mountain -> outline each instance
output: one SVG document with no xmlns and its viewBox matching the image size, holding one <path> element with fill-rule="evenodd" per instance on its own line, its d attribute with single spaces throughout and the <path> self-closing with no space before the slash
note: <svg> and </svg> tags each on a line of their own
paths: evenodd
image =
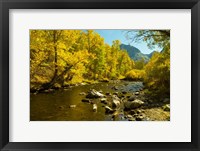
<svg viewBox="0 0 200 151">
<path fill-rule="evenodd" d="M 150 54 L 146 54 L 149 58 L 149 60 L 156 51 L 151 52 Z"/>
<path fill-rule="evenodd" d="M 141 60 L 143 57 L 145 61 L 148 62 L 152 56 L 154 52 L 153 50 L 153 52 L 149 54 L 145 54 L 141 53 L 141 51 L 137 48 L 133 46 L 129 45 L 121 44 L 120 47 L 120 49 L 123 49 L 127 51 L 130 57 L 131 58 L 136 61 L 139 60 Z"/>
</svg>

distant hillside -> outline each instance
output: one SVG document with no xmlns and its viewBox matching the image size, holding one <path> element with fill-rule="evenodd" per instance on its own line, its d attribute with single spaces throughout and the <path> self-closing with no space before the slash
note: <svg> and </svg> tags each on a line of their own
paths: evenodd
<svg viewBox="0 0 200 151">
<path fill-rule="evenodd" d="M 121 44 L 120 47 L 120 49 L 123 49 L 127 51 L 130 57 L 131 58 L 136 61 L 138 60 L 142 60 L 140 59 L 144 58 L 144 60 L 148 62 L 149 60 L 152 56 L 154 52 L 153 50 L 153 52 L 149 54 L 145 54 L 141 53 L 141 51 L 137 48 L 133 46 L 129 45 Z"/>
</svg>

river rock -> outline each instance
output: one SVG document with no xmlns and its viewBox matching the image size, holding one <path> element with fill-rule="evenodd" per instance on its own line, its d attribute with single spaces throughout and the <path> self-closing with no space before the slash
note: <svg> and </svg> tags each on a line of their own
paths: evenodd
<svg viewBox="0 0 200 151">
<path fill-rule="evenodd" d="M 105 104 L 109 104 L 108 103 L 106 98 L 102 98 L 100 99 L 101 103 Z"/>
<path fill-rule="evenodd" d="M 81 102 L 85 102 L 90 103 L 91 101 L 89 99 L 85 98 L 81 100 L 83 101 Z"/>
<path fill-rule="evenodd" d="M 127 118 L 132 118 L 132 115 L 127 115 Z"/>
<path fill-rule="evenodd" d="M 86 95 L 86 98 L 101 98 L 105 96 L 101 93 L 93 89 Z"/>
<path fill-rule="evenodd" d="M 132 100 L 130 107 L 132 109 L 138 108 L 144 104 L 144 102 L 138 99 L 137 99 L 133 101 Z"/>
<path fill-rule="evenodd" d="M 120 98 L 117 97 L 119 96 L 113 95 L 112 98 L 112 107 L 114 108 L 119 107 L 121 102 L 120 103 Z"/>
<path fill-rule="evenodd" d="M 137 121 L 142 121 L 146 118 L 145 114 L 138 114 L 140 115 L 135 115 L 136 122 Z"/>
<path fill-rule="evenodd" d="M 93 111 L 96 112 L 97 112 L 97 104 L 93 104 Z"/>
<path fill-rule="evenodd" d="M 132 116 L 136 117 L 138 116 L 138 115 L 137 113 Z"/>
<path fill-rule="evenodd" d="M 134 109 L 138 108 L 144 104 L 144 102 L 138 99 L 135 100 L 131 102 L 129 101 L 124 103 L 125 108 L 128 109 Z"/>
<path fill-rule="evenodd" d="M 83 86 L 86 85 L 86 83 L 82 83 L 84 82 L 81 83 L 79 84 Z"/>
<path fill-rule="evenodd" d="M 138 90 L 137 92 L 136 90 L 135 95 L 139 95 L 140 94 Z"/>
<path fill-rule="evenodd" d="M 137 112 L 139 115 L 142 111 L 138 109 Z"/>
<path fill-rule="evenodd" d="M 135 121 L 135 118 L 131 115 L 127 115 L 127 119 L 130 121 Z"/>
<path fill-rule="evenodd" d="M 108 113 L 114 113 L 115 110 L 114 110 L 108 106 L 105 106 L 105 112 Z"/>
<path fill-rule="evenodd" d="M 115 99 L 112 101 L 112 107 L 115 108 L 119 107 L 120 105 L 120 101 Z"/>
<path fill-rule="evenodd" d="M 113 92 L 113 94 L 117 96 L 118 94 L 118 92 Z"/>
<path fill-rule="evenodd" d="M 136 121 L 142 121 L 145 117 L 146 116 L 141 114 L 136 117 Z"/>
<path fill-rule="evenodd" d="M 77 107 L 75 106 L 77 105 L 71 105 L 68 107 L 73 108 Z"/>
</svg>

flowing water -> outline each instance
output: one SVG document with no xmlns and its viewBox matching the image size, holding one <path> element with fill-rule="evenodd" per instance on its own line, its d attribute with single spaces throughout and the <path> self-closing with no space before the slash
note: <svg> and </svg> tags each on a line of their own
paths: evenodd
<svg viewBox="0 0 200 151">
<path fill-rule="evenodd" d="M 90 89 L 94 89 L 98 91 L 100 91 L 101 90 L 104 95 L 107 92 L 113 93 L 114 92 L 124 92 L 122 91 L 128 92 L 129 95 L 134 92 L 139 90 L 139 89 L 143 88 L 143 83 L 141 82 L 136 82 L 122 81 L 118 82 L 112 81 L 114 82 L 104 83 L 100 83 L 87 85 L 83 85 L 75 86 L 71 88 L 67 89 L 62 89 L 54 91 L 56 92 L 47 93 L 31 94 L 30 101 L 30 120 L 33 121 L 108 121 L 112 120 L 111 115 L 106 115 L 105 112 L 104 104 L 103 104 L 96 100 L 97 108 L 98 106 L 97 112 L 93 112 L 93 105 L 89 103 L 85 103 L 81 101 L 85 96 L 86 95 L 81 95 L 79 94 L 83 92 L 87 93 Z M 70 108 L 70 105 L 76 105 L 76 107 L 74 107 Z M 117 90 L 115 89 L 114 91 L 113 86 L 117 86 Z"/>
</svg>

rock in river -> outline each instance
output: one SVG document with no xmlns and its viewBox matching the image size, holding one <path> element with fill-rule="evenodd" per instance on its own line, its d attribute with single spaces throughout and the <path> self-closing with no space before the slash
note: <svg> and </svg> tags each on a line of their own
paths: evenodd
<svg viewBox="0 0 200 151">
<path fill-rule="evenodd" d="M 101 98 L 105 96 L 101 93 L 93 89 L 87 94 L 86 98 Z"/>
<path fill-rule="evenodd" d="M 93 111 L 96 112 L 97 110 L 97 104 L 93 104 Z"/>
<path fill-rule="evenodd" d="M 145 117 L 146 116 L 141 114 L 137 116 L 136 119 L 138 121 L 142 121 Z"/>
<path fill-rule="evenodd" d="M 120 106 L 120 101 L 115 99 L 112 101 L 112 107 L 115 108 Z"/>
<path fill-rule="evenodd" d="M 139 95 L 139 91 L 137 91 L 136 90 L 135 95 Z"/>
<path fill-rule="evenodd" d="M 105 106 L 105 112 L 108 113 L 112 113 L 116 111 L 114 110 L 108 106 Z"/>
<path fill-rule="evenodd" d="M 105 104 L 109 104 L 108 103 L 106 98 L 102 98 L 100 99 L 101 103 Z"/>
<path fill-rule="evenodd" d="M 68 107 L 73 108 L 77 107 L 75 106 L 77 105 L 71 105 Z"/>
<path fill-rule="evenodd" d="M 127 115 L 127 119 L 130 121 L 135 121 L 135 118 L 131 115 Z"/>
<path fill-rule="evenodd" d="M 127 103 L 126 101 L 124 105 L 126 109 L 134 109 L 138 108 L 144 104 L 144 102 L 138 99 L 135 100 L 131 102 L 128 101 Z"/>
</svg>

